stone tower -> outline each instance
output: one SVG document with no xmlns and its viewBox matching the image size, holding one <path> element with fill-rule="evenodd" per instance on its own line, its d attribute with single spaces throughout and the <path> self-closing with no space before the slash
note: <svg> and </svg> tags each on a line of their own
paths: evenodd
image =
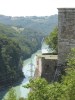
<svg viewBox="0 0 75 100">
<path fill-rule="evenodd" d="M 58 27 L 59 31 L 58 38 L 58 64 L 64 64 L 66 62 L 66 58 L 69 53 L 71 49 L 71 48 L 75 47 L 75 8 L 58 8 Z"/>
</svg>

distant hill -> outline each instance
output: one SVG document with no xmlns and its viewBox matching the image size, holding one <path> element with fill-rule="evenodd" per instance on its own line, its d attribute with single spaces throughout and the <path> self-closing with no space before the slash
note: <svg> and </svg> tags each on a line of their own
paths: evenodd
<svg viewBox="0 0 75 100">
<path fill-rule="evenodd" d="M 48 16 L 40 17 L 34 16 L 30 17 L 32 16 L 22 17 L 14 17 L 8 16 L 0 15 L 0 23 L 7 24 L 5 25 L 10 25 L 14 27 L 15 26 L 19 28 L 27 28 L 28 30 L 28 28 L 36 31 L 41 32 L 47 35 L 49 33 L 53 30 L 53 28 L 57 26 L 58 20 L 58 16 L 56 15 Z"/>
<path fill-rule="evenodd" d="M 34 16 L 30 17 L 32 16 L 22 17 L 15 17 L 0 15 L 0 35 L 4 35 L 3 34 L 7 36 L 7 37 L 12 39 L 16 42 L 18 43 L 21 48 L 23 52 L 23 57 L 24 59 L 28 57 L 30 57 L 30 55 L 36 51 L 41 48 L 41 43 L 42 39 L 52 31 L 57 25 L 58 20 L 58 16 L 56 15 L 48 16 L 40 17 Z"/>
</svg>

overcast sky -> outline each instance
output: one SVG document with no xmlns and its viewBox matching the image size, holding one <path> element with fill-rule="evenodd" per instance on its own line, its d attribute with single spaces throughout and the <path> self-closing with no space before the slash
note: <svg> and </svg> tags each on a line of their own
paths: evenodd
<svg viewBox="0 0 75 100">
<path fill-rule="evenodd" d="M 68 8 L 72 7 L 73 8 L 74 7 L 75 9 L 75 0 L 0 0 L 0 14 L 1 14 L 9 16 L 48 16 L 53 15 L 58 13 L 58 12 L 57 8 L 64 7 L 62 8 L 67 7 L 65 8 L 70 7 Z"/>
</svg>

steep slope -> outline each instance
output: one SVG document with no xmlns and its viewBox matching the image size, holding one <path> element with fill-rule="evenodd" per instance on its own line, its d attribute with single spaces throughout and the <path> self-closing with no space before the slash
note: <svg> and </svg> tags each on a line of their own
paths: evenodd
<svg viewBox="0 0 75 100">
<path fill-rule="evenodd" d="M 39 50 L 41 46 L 41 42 L 44 36 L 42 33 L 35 31 L 29 28 L 24 28 L 23 30 L 20 28 L 14 27 L 15 29 L 12 28 L 12 27 L 1 24 L 0 25 L 0 35 L 6 35 L 6 36 L 14 41 L 19 44 L 20 48 L 21 47 L 23 59 L 25 59 L 31 56 L 31 54 L 38 50 L 38 48 Z"/>
<path fill-rule="evenodd" d="M 21 55 L 21 49 L 18 44 L 13 41 L 9 39 L 4 35 L 2 35 L 4 36 L 0 35 L 0 87 L 4 85 L 11 84 L 16 81 L 23 77 L 22 68 L 22 63 L 21 60 L 22 62 Z"/>
</svg>

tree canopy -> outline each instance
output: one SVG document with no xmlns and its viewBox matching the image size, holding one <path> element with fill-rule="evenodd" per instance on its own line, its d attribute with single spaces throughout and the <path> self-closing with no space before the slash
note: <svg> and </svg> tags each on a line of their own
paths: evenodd
<svg viewBox="0 0 75 100">
<path fill-rule="evenodd" d="M 2 24 L 0 24 L 0 35 L 3 35 L 5 38 L 5 36 L 10 39 L 17 43 L 20 47 L 22 52 L 22 56 L 24 60 L 25 59 L 31 56 L 31 54 L 32 54 L 40 48 L 41 48 L 41 43 L 42 39 L 44 36 L 44 34 L 42 33 L 29 28 L 25 28 L 21 29 L 17 27 L 14 27 L 13 29 L 13 27 Z"/>
<path fill-rule="evenodd" d="M 22 65 L 21 52 L 22 54 L 21 49 L 18 44 L 8 38 L 4 36 L 0 35 L 0 78 L 1 76 L 0 81 L 0 85 L 6 84 L 10 84 L 11 83 L 15 81 L 13 80 L 17 81 L 19 79 L 17 78 L 23 77 L 22 69 Z M 20 74 L 17 74 L 18 73 Z"/>
<path fill-rule="evenodd" d="M 58 28 L 56 28 L 46 37 L 45 41 L 50 47 L 51 49 L 57 53 L 58 49 Z"/>
</svg>

